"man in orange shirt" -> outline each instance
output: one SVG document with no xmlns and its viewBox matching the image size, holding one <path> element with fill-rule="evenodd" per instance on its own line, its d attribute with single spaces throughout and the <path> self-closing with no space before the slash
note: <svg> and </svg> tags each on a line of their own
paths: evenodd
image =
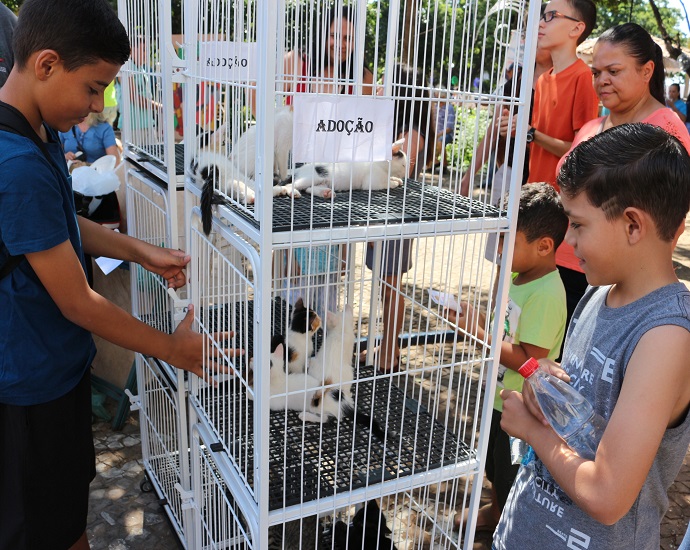
<svg viewBox="0 0 690 550">
<path fill-rule="evenodd" d="M 548 182 L 556 187 L 556 168 L 559 160 L 569 149 L 576 133 L 585 123 L 597 116 L 598 99 L 593 88 L 591 70 L 576 54 L 576 47 L 589 36 L 596 22 L 596 7 L 591 0 L 552 0 L 546 7 L 539 26 L 538 47 L 550 51 L 554 67 L 538 79 L 536 86 L 532 126 L 529 130 L 527 140 L 531 142 L 530 161 L 528 182 Z"/>
</svg>

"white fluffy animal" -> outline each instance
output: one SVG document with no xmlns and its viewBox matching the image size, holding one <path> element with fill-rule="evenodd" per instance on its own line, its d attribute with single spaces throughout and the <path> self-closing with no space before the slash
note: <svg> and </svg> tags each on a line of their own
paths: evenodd
<svg viewBox="0 0 690 550">
<path fill-rule="evenodd" d="M 270 356 L 270 410 L 290 410 L 299 411 L 299 418 L 305 422 L 327 423 L 332 419 L 347 418 L 368 429 L 383 441 L 385 437 L 385 432 L 377 421 L 367 414 L 359 411 L 355 412 L 355 406 L 352 398 L 337 388 L 324 389 L 320 381 L 306 372 L 288 373 L 286 367 L 284 346 L 280 342 Z M 324 385 L 330 385 L 332 381 L 326 380 Z"/>
<path fill-rule="evenodd" d="M 308 373 L 324 385 L 327 380 L 332 384 L 339 385 L 341 390 L 347 397 L 351 397 L 351 386 L 354 379 L 353 365 L 355 337 L 353 308 L 348 303 L 342 312 L 326 312 L 326 327 L 324 340 L 322 345 L 315 357 L 309 360 Z"/>
<path fill-rule="evenodd" d="M 287 105 L 276 108 L 274 115 L 274 163 L 273 167 L 274 177 L 274 183 L 279 183 L 288 177 L 288 162 L 293 143 L 293 128 L 294 120 L 292 108 Z M 240 137 L 232 150 L 232 160 L 242 172 L 251 178 L 255 178 L 255 163 L 257 132 L 257 125 L 251 125 Z"/>
<path fill-rule="evenodd" d="M 227 197 L 244 204 L 254 204 L 256 194 L 255 163 L 257 130 L 255 126 L 250 127 L 238 140 L 229 154 L 225 141 L 227 134 L 226 126 L 222 125 L 214 132 L 205 136 L 206 142 L 194 160 L 190 164 L 190 176 L 202 190 L 201 205 L 204 233 L 209 234 L 211 226 L 211 213 L 213 205 L 228 204 Z M 273 197 L 287 195 L 290 191 L 282 185 L 275 185 L 287 176 L 289 155 L 292 148 L 292 136 L 293 116 L 290 107 L 281 107 L 276 110 L 275 124 L 274 170 L 272 192 Z"/>
<path fill-rule="evenodd" d="M 366 190 L 381 190 L 401 186 L 407 174 L 407 156 L 401 148 L 405 140 L 401 139 L 393 143 L 392 149 L 393 155 L 391 161 L 360 162 L 344 163 L 313 163 L 303 165 L 295 170 L 293 176 L 282 181 L 289 193 L 298 196 L 301 190 L 323 198 L 329 198 L 335 195 L 335 191 Z"/>
</svg>

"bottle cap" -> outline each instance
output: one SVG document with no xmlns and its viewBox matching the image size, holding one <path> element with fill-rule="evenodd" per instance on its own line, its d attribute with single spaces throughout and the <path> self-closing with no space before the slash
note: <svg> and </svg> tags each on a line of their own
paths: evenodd
<svg viewBox="0 0 690 550">
<path fill-rule="evenodd" d="M 534 358 L 530 357 L 518 370 L 519 374 L 521 374 L 525 379 L 531 376 L 539 367 L 538 361 Z"/>
</svg>

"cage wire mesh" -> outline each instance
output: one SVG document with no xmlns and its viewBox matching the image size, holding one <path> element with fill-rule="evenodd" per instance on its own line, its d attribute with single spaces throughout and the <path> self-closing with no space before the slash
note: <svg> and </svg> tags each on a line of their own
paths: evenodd
<svg viewBox="0 0 690 550">
<path fill-rule="evenodd" d="M 201 0 L 184 2 L 182 100 L 184 145 L 177 143 L 176 175 L 185 172 L 187 250 L 192 254 L 189 285 L 198 329 L 213 342 L 204 360 L 211 379 L 189 378 L 190 454 L 194 544 L 202 548 L 367 548 L 365 538 L 373 535 L 379 548 L 470 548 L 473 526 L 458 532 L 453 518 L 477 511 L 493 392 L 494 352 L 487 342 L 461 328 L 447 310 L 450 297 L 486 314 L 485 332 L 500 341 L 501 329 L 491 324 L 491 314 L 507 288 L 508 269 L 499 270 L 499 241 L 515 227 L 504 195 L 521 183 L 524 138 L 506 139 L 498 133 L 503 120 L 510 133 L 525 126 L 532 57 L 525 55 L 536 27 L 536 16 L 527 17 L 527 3 L 471 1 L 274 2 Z M 130 111 L 124 118 L 127 143 L 140 167 L 168 167 L 176 161 L 162 125 L 135 128 L 138 114 L 169 117 L 170 55 L 161 3 L 121 0 L 133 44 L 133 59 L 125 69 Z M 321 118 L 324 127 L 363 123 L 367 116 L 390 114 L 386 134 L 379 134 L 365 157 L 360 150 L 343 160 L 344 141 L 327 142 L 318 152 L 300 150 L 308 101 L 345 106 L 333 120 Z M 162 283 L 154 280 L 146 292 L 138 288 L 134 299 L 139 317 L 163 319 L 161 327 L 170 328 L 171 306 Z M 127 200 L 137 208 L 135 219 L 160 220 L 176 214 L 161 196 L 130 187 Z M 138 230 L 141 236 L 157 240 L 158 226 Z M 403 137 L 402 156 L 393 143 Z M 226 347 L 245 350 L 236 357 Z"/>
<path fill-rule="evenodd" d="M 173 528 L 180 539 L 185 540 L 182 499 L 177 487 L 183 483 L 189 486 L 189 470 L 184 471 L 180 454 L 189 452 L 188 448 L 180 448 L 179 421 L 181 409 L 175 380 L 169 376 L 156 359 L 135 354 L 139 395 L 138 399 L 139 421 L 141 430 L 142 456 L 147 476 L 164 503 Z"/>
</svg>

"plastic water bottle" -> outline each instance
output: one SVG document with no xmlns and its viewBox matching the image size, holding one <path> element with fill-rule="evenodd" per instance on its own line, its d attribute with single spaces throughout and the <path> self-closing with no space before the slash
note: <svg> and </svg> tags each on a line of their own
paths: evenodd
<svg viewBox="0 0 690 550">
<path fill-rule="evenodd" d="M 536 359 L 531 358 L 522 365 L 518 371 L 530 385 L 536 397 L 541 410 L 544 416 L 559 436 L 563 438 L 570 448 L 583 458 L 593 460 L 598 446 L 606 426 L 605 420 L 594 411 L 590 403 L 570 385 L 540 368 Z"/>
</svg>

